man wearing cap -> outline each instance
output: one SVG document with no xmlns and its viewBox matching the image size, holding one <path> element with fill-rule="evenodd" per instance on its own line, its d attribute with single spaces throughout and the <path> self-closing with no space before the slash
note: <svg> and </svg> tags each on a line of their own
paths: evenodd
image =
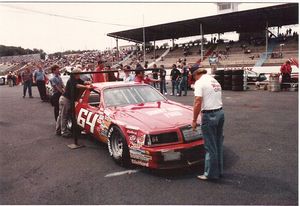
<svg viewBox="0 0 300 206">
<path fill-rule="evenodd" d="M 129 82 L 134 81 L 134 77 L 130 72 L 131 68 L 128 64 L 127 66 L 125 66 L 124 70 L 124 74 L 125 74 L 123 78 L 124 83 L 125 82 Z"/>
<path fill-rule="evenodd" d="M 216 179 L 222 176 L 223 170 L 223 133 L 224 117 L 224 113 L 222 109 L 222 90 L 220 84 L 212 76 L 208 75 L 206 70 L 202 68 L 196 70 L 193 74 L 196 80 L 195 85 L 195 89 L 194 94 L 195 94 L 192 126 L 194 130 L 196 129 L 198 117 L 201 111 L 201 126 L 202 132 L 204 139 L 204 145 L 206 153 L 205 156 L 205 166 L 203 175 L 197 177 L 202 180 L 212 179 Z"/>
<path fill-rule="evenodd" d="M 94 83 L 99 82 L 105 82 L 107 81 L 107 77 L 105 73 L 96 73 L 94 74 L 93 75 L 93 81 Z M 104 60 L 100 60 L 99 62 L 98 60 L 98 65 L 96 69 L 95 68 L 95 72 L 105 71 L 104 70 L 104 65 L 105 61 Z"/>
<path fill-rule="evenodd" d="M 89 81 L 85 81 L 81 80 L 80 75 L 81 77 L 80 73 L 82 70 L 78 67 L 74 69 L 73 68 L 72 73 L 76 73 L 78 74 L 74 74 L 74 79 L 69 78 L 66 85 L 65 91 L 59 100 L 59 109 L 60 109 L 56 124 L 56 134 L 59 135 L 63 135 L 61 136 L 66 137 L 70 136 L 70 134 L 68 130 L 67 129 L 67 122 L 71 117 L 71 102 L 73 101 L 77 101 L 80 97 L 80 90 L 83 89 L 88 89 L 92 88 Z M 74 94 L 72 93 L 72 89 L 74 90 Z"/>
</svg>

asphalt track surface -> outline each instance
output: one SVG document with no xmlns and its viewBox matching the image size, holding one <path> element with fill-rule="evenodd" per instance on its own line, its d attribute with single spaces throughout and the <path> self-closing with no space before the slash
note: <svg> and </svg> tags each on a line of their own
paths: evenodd
<svg viewBox="0 0 300 206">
<path fill-rule="evenodd" d="M 225 173 L 223 179 L 216 181 L 199 181 L 195 176 L 203 173 L 203 165 L 192 168 L 162 171 L 152 171 L 137 167 L 131 173 L 114 163 L 109 156 L 107 146 L 83 135 L 78 141 L 87 147 L 71 151 L 66 145 L 71 144 L 73 140 L 55 136 L 53 109 L 48 103 L 42 103 L 38 97 L 37 88 L 33 88 L 34 99 L 22 98 L 22 86 L 11 88 L 0 86 L 0 112 L 1 144 L 0 179 L 0 204 L 231 204 L 268 204 L 277 205 L 298 204 L 298 92 L 285 92 L 273 93 L 265 91 L 231 92 L 226 90 L 223 94 L 224 109 L 226 117 L 224 150 L 225 160 Z M 192 91 L 185 97 L 174 97 L 170 98 L 191 105 L 193 100 Z"/>
</svg>

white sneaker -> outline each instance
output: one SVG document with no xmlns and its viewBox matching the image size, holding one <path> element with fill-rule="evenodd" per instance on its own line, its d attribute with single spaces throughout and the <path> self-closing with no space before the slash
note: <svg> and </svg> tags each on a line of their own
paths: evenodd
<svg viewBox="0 0 300 206">
<path fill-rule="evenodd" d="M 208 180 L 208 177 L 204 175 L 200 175 L 196 177 L 199 179 L 202 180 Z"/>
<path fill-rule="evenodd" d="M 165 94 L 166 95 L 168 95 L 167 91 Z"/>
</svg>

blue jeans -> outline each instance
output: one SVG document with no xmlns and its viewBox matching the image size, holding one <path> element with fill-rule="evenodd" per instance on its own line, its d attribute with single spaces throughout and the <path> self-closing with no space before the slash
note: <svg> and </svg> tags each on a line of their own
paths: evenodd
<svg viewBox="0 0 300 206">
<path fill-rule="evenodd" d="M 223 109 L 219 111 L 208 113 L 203 113 L 202 120 L 202 125 L 201 127 L 204 139 L 204 145 L 206 153 L 205 156 L 205 164 L 204 175 L 208 177 L 209 178 L 219 178 L 223 173 L 223 142 L 224 138 L 223 133 L 224 118 L 224 114 Z"/>
<path fill-rule="evenodd" d="M 184 95 L 187 95 L 187 76 L 183 76 L 179 84 L 179 95 L 183 94 L 182 93 L 182 90 L 184 90 Z"/>
<path fill-rule="evenodd" d="M 172 94 L 175 95 L 175 88 L 177 93 L 179 92 L 178 85 L 178 81 L 176 80 L 172 80 Z"/>
<path fill-rule="evenodd" d="M 23 96 L 26 96 L 27 89 L 28 87 L 28 91 L 30 98 L 32 95 L 32 84 L 31 80 L 27 80 L 29 81 L 25 81 L 23 87 Z"/>
<path fill-rule="evenodd" d="M 163 78 L 160 82 L 160 91 L 162 94 L 167 93 L 166 82 L 165 78 L 164 80 Z"/>
</svg>

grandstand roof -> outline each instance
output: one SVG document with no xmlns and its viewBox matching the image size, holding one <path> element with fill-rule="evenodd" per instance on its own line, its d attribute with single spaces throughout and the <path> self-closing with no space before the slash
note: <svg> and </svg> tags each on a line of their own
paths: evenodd
<svg viewBox="0 0 300 206">
<path fill-rule="evenodd" d="M 255 9 L 224 14 L 192 19 L 181 21 L 168 23 L 145 27 L 145 36 L 146 42 L 157 40 L 173 39 L 177 39 L 182 37 L 186 37 L 200 35 L 200 22 L 203 26 L 203 35 L 209 34 L 229 32 L 233 31 L 242 32 L 252 32 L 264 30 L 267 21 L 269 26 L 269 27 L 289 25 L 294 24 L 298 24 L 298 3 L 289 3 L 280 5 Z M 143 42 L 143 27 L 139 28 L 111 33 L 107 34 L 108 36 L 139 43 L 139 42 Z M 199 8 L 201 12 L 201 7 L 199 7 Z"/>
</svg>

